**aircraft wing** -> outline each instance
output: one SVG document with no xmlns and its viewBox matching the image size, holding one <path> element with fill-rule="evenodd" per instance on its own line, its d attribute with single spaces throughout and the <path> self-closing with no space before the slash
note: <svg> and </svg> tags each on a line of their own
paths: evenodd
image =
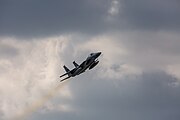
<svg viewBox="0 0 180 120">
<path fill-rule="evenodd" d="M 70 76 L 69 76 L 65 78 L 60 81 L 61 82 L 66 80 L 70 78 Z"/>
<path fill-rule="evenodd" d="M 86 65 L 86 61 L 85 61 L 78 66 L 82 68 Z"/>
<path fill-rule="evenodd" d="M 79 65 L 79 67 L 84 68 L 88 63 L 89 65 L 90 59 L 89 59 L 87 60 L 86 60 L 82 63 Z"/>
</svg>

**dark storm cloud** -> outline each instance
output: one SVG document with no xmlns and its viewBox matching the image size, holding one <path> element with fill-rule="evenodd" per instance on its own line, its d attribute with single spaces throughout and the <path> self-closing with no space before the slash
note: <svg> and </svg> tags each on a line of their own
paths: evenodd
<svg viewBox="0 0 180 120">
<path fill-rule="evenodd" d="M 146 29 L 150 29 L 155 30 L 164 29 L 179 30 L 180 26 L 180 2 L 177 0 L 123 0 L 123 2 L 122 2 L 124 6 L 123 8 L 125 15 L 124 15 L 128 21 L 127 23 L 133 25 L 131 26 L 135 28 Z"/>
<path fill-rule="evenodd" d="M 167 119 L 167 120 L 171 118 L 175 120 L 178 120 L 180 117 L 177 111 L 180 111 L 180 106 L 179 102 L 180 98 L 179 92 L 180 90 L 179 86 L 175 88 L 171 86 L 174 82 L 178 81 L 174 77 L 170 76 L 163 72 L 157 72 L 149 73 L 145 73 L 141 76 L 137 77 L 134 81 L 126 79 L 115 83 L 120 86 L 115 88 L 112 83 L 112 81 L 97 80 L 96 82 L 92 82 L 86 83 L 81 80 L 80 83 L 75 82 L 72 86 L 72 90 L 76 96 L 76 101 L 75 103 L 76 107 L 80 109 L 84 114 L 85 119 L 91 118 L 107 119 L 107 120 L 111 118 L 115 120 L 121 119 L 122 120 L 135 119 L 133 120 L 145 119 L 150 120 L 155 119 L 159 120 Z"/>
<path fill-rule="evenodd" d="M 77 120 L 81 119 L 92 120 L 92 119 L 107 120 L 111 119 L 114 120 L 127 120 L 131 119 L 136 120 L 169 120 L 169 119 L 174 120 L 179 120 L 180 118 L 179 112 L 180 108 L 180 86 L 173 86 L 173 83 L 177 82 L 177 79 L 163 72 L 147 72 L 140 76 L 135 79 L 131 80 L 127 78 L 122 80 L 116 81 L 116 85 L 117 83 L 119 87 L 115 87 L 112 80 L 87 80 L 87 75 L 89 79 L 91 75 L 96 73 L 83 75 L 78 79 L 71 81 L 71 89 L 73 93 L 74 98 L 71 104 L 75 109 L 77 111 L 75 112 L 63 114 L 64 113 L 58 113 L 54 112 L 43 115 L 38 114 L 38 116 L 34 115 L 33 120 L 41 118 L 45 119 L 47 117 L 52 120 L 63 119 L 70 119 Z"/>
<path fill-rule="evenodd" d="M 13 35 L 38 35 L 55 34 L 61 32 L 72 32 L 72 31 L 76 32 L 85 30 L 86 31 L 94 32 L 101 28 L 102 30 L 104 24 L 102 22 L 102 18 L 101 18 L 105 11 L 106 1 L 100 1 L 103 3 L 95 5 L 94 2 L 87 1 L 83 0 L 78 0 L 74 1 L 70 0 L 52 0 L 54 1 L 46 0 L 37 0 L 39 1 L 33 0 L 28 1 L 26 0 L 19 0 L 15 1 L 9 0 L 2 0 L 1 3 L 1 7 L 0 32 L 2 36 L 2 34 Z"/>
<path fill-rule="evenodd" d="M 107 64 L 99 65 L 101 70 L 107 69 L 113 72 L 121 75 L 116 77 L 94 79 L 99 76 L 103 76 L 103 72 L 99 73 L 97 69 L 83 74 L 75 78 L 71 79 L 70 86 L 70 92 L 72 92 L 72 100 L 68 101 L 69 105 L 74 110 L 69 112 L 56 112 L 59 110 L 51 110 L 43 114 L 36 112 L 29 120 L 49 119 L 56 120 L 62 119 L 65 120 L 77 120 L 81 119 L 88 120 L 96 119 L 103 120 L 131 120 L 180 120 L 179 110 L 180 112 L 180 86 L 176 84 L 178 80 L 172 76 L 158 70 L 162 68 L 167 72 L 167 66 L 179 64 L 179 43 L 180 17 L 180 2 L 177 0 L 119 0 L 119 3 L 115 0 L 114 5 L 112 4 L 112 0 L 54 0 L 0 0 L 0 36 L 32 37 L 41 36 L 45 36 L 67 33 L 78 33 L 77 36 L 73 34 L 70 39 L 64 40 L 69 42 L 65 48 L 60 50 L 61 66 L 65 64 L 70 68 L 73 68 L 72 61 L 77 59 L 77 63 L 85 59 L 86 55 L 93 50 L 99 49 L 103 48 L 104 57 L 100 64 L 104 62 L 113 65 L 102 67 Z M 52 59 L 53 64 L 48 66 L 52 69 L 47 68 L 47 77 L 54 73 L 54 66 L 58 67 L 54 50 L 49 48 L 56 48 L 56 42 L 50 46 L 41 46 L 41 43 L 29 45 L 34 48 L 32 56 L 24 58 L 24 54 L 32 52 L 21 53 L 25 48 L 17 50 L 7 42 L 7 44 L 0 44 L 0 57 L 9 60 L 20 53 L 23 58 L 19 57 L 18 63 L 23 63 L 20 61 L 30 61 L 28 65 L 23 65 L 19 75 L 17 74 L 14 79 L 21 79 L 21 75 L 27 79 L 33 81 L 38 76 L 41 69 L 34 72 L 36 67 L 41 68 L 44 64 L 44 57 L 38 57 L 47 52 L 43 51 L 44 47 L 50 55 L 47 60 Z M 153 72 L 144 72 L 143 75 L 138 75 L 131 78 L 128 72 L 131 68 L 131 64 L 143 71 L 155 71 Z M 31 89 L 36 91 L 36 87 L 43 86 L 45 84 L 38 83 Z M 51 76 L 57 78 L 60 72 L 63 68 L 59 68 L 56 72 L 59 73 Z M 9 64 L 4 65 L 4 60 L 1 64 L 3 65 L 2 70 L 4 72 Z M 121 63 L 127 64 L 127 71 L 123 69 Z M 111 7 L 117 7 L 114 12 L 109 12 Z M 21 44 L 18 46 L 23 46 L 23 44 L 18 43 L 20 39 L 16 38 L 18 42 L 14 42 L 14 44 Z M 119 51 L 125 52 L 125 55 L 118 54 Z M 79 45 L 88 48 L 82 48 L 78 51 Z M 16 66 L 11 71 L 17 71 Z M 46 81 L 52 81 L 52 79 L 47 78 Z M 9 79 L 9 74 L 5 75 Z M 5 94 L 7 89 L 3 89 Z M 36 39 L 32 42 L 37 43 Z M 110 32 L 107 35 L 106 31 Z M 128 73 L 124 75 L 123 72 Z M 18 89 L 22 91 L 25 89 Z M 87 37 L 84 33 L 88 34 Z M 89 47 L 94 49 L 88 49 Z M 48 82 L 42 82 L 46 84 Z M 109 75 L 104 76 L 109 77 Z"/>
<path fill-rule="evenodd" d="M 70 0 L 52 0 L 54 1 L 46 0 L 15 0 L 17 1 L 9 0 L 1 0 L 0 9 L 0 35 L 30 36 L 37 36 L 54 34 L 72 32 L 82 32 L 88 34 L 114 30 L 130 29 L 134 28 L 139 29 L 174 29 L 176 30 L 180 28 L 180 12 L 179 1 L 175 0 L 135 0 L 119 0 L 119 4 L 117 4 L 119 8 L 115 16 L 111 15 L 109 17 L 112 17 L 113 21 L 108 21 L 108 12 L 111 6 L 111 0 L 101 0 L 97 1 L 93 0 L 78 0 L 74 1 Z"/>
</svg>

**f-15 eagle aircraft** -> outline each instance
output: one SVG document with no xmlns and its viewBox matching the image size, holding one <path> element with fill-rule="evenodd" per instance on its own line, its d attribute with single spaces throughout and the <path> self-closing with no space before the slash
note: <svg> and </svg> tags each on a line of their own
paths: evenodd
<svg viewBox="0 0 180 120">
<path fill-rule="evenodd" d="M 73 62 L 73 63 L 75 67 L 74 69 L 70 70 L 64 65 L 65 66 L 63 66 L 66 72 L 66 73 L 60 76 L 60 78 L 66 75 L 67 75 L 69 76 L 65 78 L 60 81 L 61 82 L 71 77 L 73 77 L 80 74 L 84 72 L 85 72 L 88 68 L 89 70 L 95 67 L 99 62 L 97 58 L 101 55 L 101 52 L 96 52 L 98 53 L 91 53 L 86 59 L 86 60 L 79 65 L 74 61 Z"/>
</svg>

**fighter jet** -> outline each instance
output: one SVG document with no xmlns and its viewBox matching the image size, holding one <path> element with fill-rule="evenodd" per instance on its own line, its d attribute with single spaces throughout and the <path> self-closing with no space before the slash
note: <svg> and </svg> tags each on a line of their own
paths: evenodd
<svg viewBox="0 0 180 120">
<path fill-rule="evenodd" d="M 63 66 L 66 72 L 66 73 L 60 76 L 60 78 L 66 75 L 67 75 L 69 76 L 65 78 L 60 81 L 61 82 L 71 77 L 73 77 L 80 74 L 84 72 L 88 69 L 90 70 L 91 69 L 95 67 L 99 62 L 97 58 L 101 55 L 101 52 L 96 52 L 98 53 L 92 53 L 87 57 L 85 61 L 84 61 L 80 64 L 81 65 L 77 64 L 74 60 L 73 63 L 75 67 L 74 69 L 70 70 L 64 65 L 65 66 Z"/>
</svg>

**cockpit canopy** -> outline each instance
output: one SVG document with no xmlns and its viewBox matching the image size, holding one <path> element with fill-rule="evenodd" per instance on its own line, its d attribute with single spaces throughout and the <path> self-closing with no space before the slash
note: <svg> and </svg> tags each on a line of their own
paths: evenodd
<svg viewBox="0 0 180 120">
<path fill-rule="evenodd" d="M 90 57 L 94 55 L 94 53 L 89 53 L 91 54 L 87 57 Z"/>
</svg>

